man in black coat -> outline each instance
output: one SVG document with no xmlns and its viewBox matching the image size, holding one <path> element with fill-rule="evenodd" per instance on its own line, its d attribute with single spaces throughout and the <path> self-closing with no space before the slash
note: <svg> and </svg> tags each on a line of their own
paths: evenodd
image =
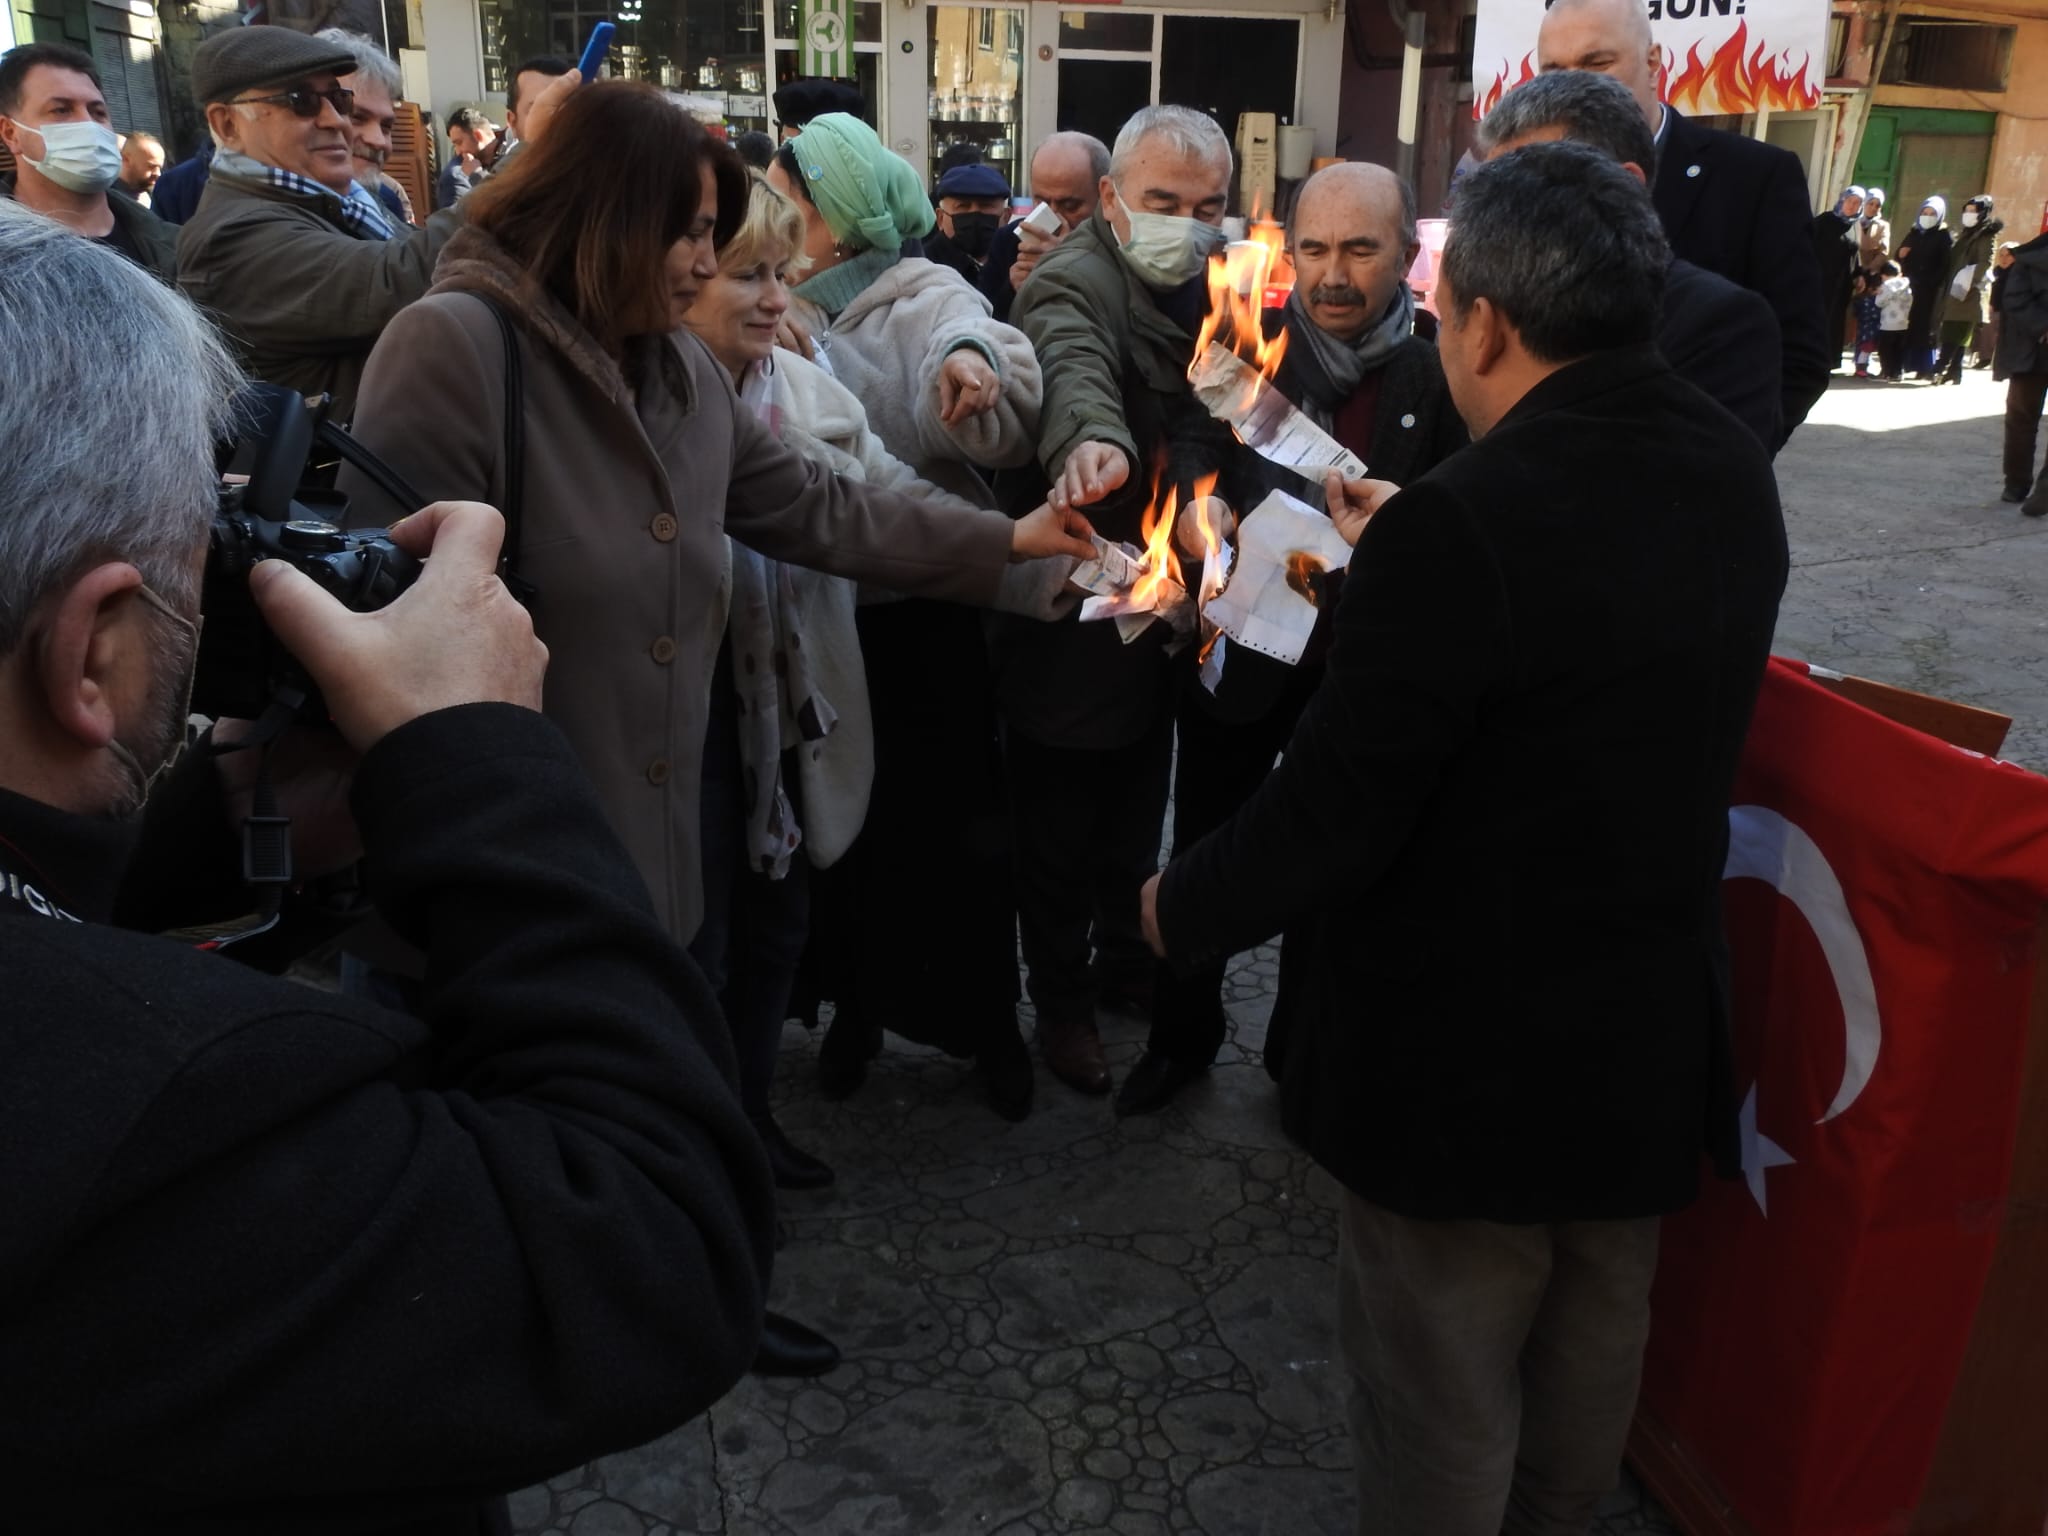
<svg viewBox="0 0 2048 1536">
<path fill-rule="evenodd" d="M 1495 1536 L 1507 1529 L 1583 1532 L 1617 1472 L 1639 1381 L 1659 1218 L 1695 1198 L 1702 1150 L 1732 1156 L 1737 1133 L 1716 965 L 1728 800 L 1788 569 L 1784 528 L 1768 459 L 1743 425 L 1669 370 L 1651 346 L 1667 253 L 1647 191 L 1591 147 L 1559 142 L 1510 152 L 1468 174 L 1442 267 L 1440 352 L 1449 388 L 1475 440 L 1373 513 L 1359 538 L 1325 679 L 1279 765 L 1244 810 L 1145 887 L 1147 934 L 1170 961 L 1192 966 L 1302 924 L 1319 934 L 1319 970 L 1282 1087 L 1284 1125 L 1345 1187 L 1339 1334 L 1358 1395 L 1354 1421 L 1362 1508 L 1387 1536 Z M 1349 497 L 1332 511 L 1355 530 Z"/>
<path fill-rule="evenodd" d="M 1703 127 L 1659 100 L 1654 82 L 1663 59 L 1641 0 L 1559 0 L 1547 11 L 1539 33 L 1538 56 L 1542 70 L 1583 69 L 1612 75 L 1630 89 L 1656 138 L 1657 164 L 1652 196 L 1674 254 L 1764 296 L 1775 315 L 1781 332 L 1781 443 L 1796 429 L 1822 394 L 1840 355 L 1840 336 L 1828 337 L 1819 278 L 1810 250 L 1811 207 L 1801 164 L 1790 152 L 1758 141 Z"/>
<path fill-rule="evenodd" d="M 2035 517 L 2048 515 L 2048 469 L 2035 477 L 2035 458 L 2039 425 L 2048 396 L 2048 234 L 2041 235 L 2015 248 L 1998 279 L 1994 300 L 2001 322 L 1994 359 L 1995 377 L 2009 381 L 2003 447 L 2004 495 L 2007 501 L 2021 501 L 2023 513 Z"/>
<path fill-rule="evenodd" d="M 1297 278 L 1282 319 L 1288 343 L 1274 386 L 1368 465 L 1375 480 L 1407 484 L 1465 444 L 1466 433 L 1447 392 L 1433 344 L 1414 336 L 1415 302 L 1405 280 L 1418 248 L 1412 188 L 1383 166 L 1355 161 L 1326 168 L 1302 183 L 1290 216 L 1288 238 Z M 1229 818 L 1264 781 L 1321 678 L 1328 620 L 1299 665 L 1289 666 L 1244 647 L 1227 649 L 1221 682 L 1213 693 L 1199 682 L 1194 650 L 1181 657 L 1175 715 L 1178 751 L 1173 806 L 1173 847 L 1187 849 Z M 1186 977 L 1163 965 L 1156 977 L 1148 1048 L 1116 1095 L 1118 1114 L 1154 1112 L 1214 1062 L 1228 1030 L 1221 994 L 1228 957 L 1218 957 Z M 1246 450 L 1237 455 L 1224 484 L 1232 504 L 1246 514 L 1276 486 L 1319 506 L 1322 489 Z M 1294 999 L 1276 1000 L 1268 1051 Z"/>
<path fill-rule="evenodd" d="M 1763 298 L 1693 263 L 1674 257 L 1668 266 L 1656 340 L 1659 349 L 1675 371 L 1744 421 L 1773 456 L 1783 442 L 1779 325 Z M 1475 149 L 1483 158 L 1531 143 L 1567 139 L 1600 148 L 1646 184 L 1657 164 L 1654 140 L 1630 91 L 1613 77 L 1585 70 L 1550 71 L 1510 92 L 1480 124 Z"/>
<path fill-rule="evenodd" d="M 290 734 L 277 753 L 280 803 L 334 861 L 359 839 L 384 917 L 428 956 L 417 1017 L 265 975 L 161 929 L 246 912 L 226 780 L 250 815 L 253 755 L 190 750 L 133 817 L 185 730 L 202 565 L 218 487 L 211 450 L 232 371 L 202 318 L 173 291 L 35 215 L 0 206 L 0 339 L 13 387 L 0 395 L 0 540 L 0 970 L 9 991 L 1 1027 L 0 1454 L 12 1530 L 467 1536 L 504 1527 L 503 1493 L 664 1433 L 720 1397 L 746 1367 L 758 1334 L 773 1220 L 767 1164 L 735 1096 L 732 1052 L 711 991 L 663 929 L 565 741 L 538 712 L 546 653 L 494 572 L 503 520 L 473 504 L 430 507 L 392 536 L 427 566 L 417 585 L 379 615 L 351 615 L 302 573 L 267 562 L 250 581 L 266 621 L 319 682 L 340 734 L 322 779 L 286 775 L 285 759 L 318 739 Z M 147 460 L 98 451 L 120 429 L 152 443 Z"/>
</svg>

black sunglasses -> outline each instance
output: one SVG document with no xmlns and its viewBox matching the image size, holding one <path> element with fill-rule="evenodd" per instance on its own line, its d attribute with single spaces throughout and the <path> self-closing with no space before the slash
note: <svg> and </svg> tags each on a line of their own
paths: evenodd
<svg viewBox="0 0 2048 1536">
<path fill-rule="evenodd" d="M 321 101 L 329 102 L 344 120 L 351 115 L 355 93 L 338 85 L 325 91 L 316 91 L 312 87 L 303 85 L 269 96 L 235 99 L 228 104 L 285 104 L 296 118 L 311 119 L 319 115 Z"/>
</svg>

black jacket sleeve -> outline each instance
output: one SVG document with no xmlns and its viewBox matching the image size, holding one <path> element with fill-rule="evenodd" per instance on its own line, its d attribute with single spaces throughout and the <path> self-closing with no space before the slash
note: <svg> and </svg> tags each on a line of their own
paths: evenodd
<svg viewBox="0 0 2048 1536">
<path fill-rule="evenodd" d="M 1467 510 L 1440 485 L 1426 480 L 1390 500 L 1366 527 L 1349 568 L 1327 672 L 1277 767 L 1235 818 L 1168 865 L 1157 897 L 1160 926 L 1170 961 L 1186 967 L 1252 948 L 1332 897 L 1370 884 L 1391 862 L 1439 781 L 1443 764 L 1468 740 L 1485 694 L 1499 683 L 1512 650 L 1503 581 Z"/>
<path fill-rule="evenodd" d="M 1667 287 L 1666 324 L 1660 328 L 1659 344 L 1674 372 L 1719 402 L 1748 426 L 1768 454 L 1775 454 L 1789 434 L 1782 421 L 1780 326 L 1762 297 L 1732 284 L 1674 277 L 1673 284 L 1684 283 L 1683 295 Z M 1682 326 L 1672 324 L 1674 304 L 1686 305 Z"/>
<path fill-rule="evenodd" d="M 429 961 L 419 1021 L 164 946 L 153 949 L 154 1025 L 130 1050 L 202 1032 L 117 1142 L 76 1222 L 70 1255 L 47 1274 L 29 1358 L 9 1361 L 35 1389 L 37 1412 L 13 1420 L 14 1450 L 74 1466 L 90 1452 L 90 1485 L 149 1490 L 149 1502 L 274 1504 L 283 1531 L 299 1512 L 411 1507 L 507 1489 L 667 1431 L 721 1397 L 748 1366 L 758 1335 L 772 1233 L 772 1193 L 763 1155 L 737 1101 L 726 1029 L 703 977 L 655 919 L 647 893 L 559 732 L 537 714 L 500 704 L 435 712 L 395 731 L 361 760 L 353 797 L 381 910 Z M 47 1430 L 40 1449 L 18 1442 L 24 1423 Z"/>
<path fill-rule="evenodd" d="M 1783 384 L 1779 443 L 1789 437 L 1827 388 L 1828 378 L 1840 359 L 1839 338 L 1829 338 L 1818 269 L 1812 257 L 1810 201 L 1798 159 L 1780 149 L 1767 156 L 1768 173 L 1760 192 L 1748 263 L 1749 285 L 1764 295 L 1778 319 L 1781 336 Z"/>
</svg>

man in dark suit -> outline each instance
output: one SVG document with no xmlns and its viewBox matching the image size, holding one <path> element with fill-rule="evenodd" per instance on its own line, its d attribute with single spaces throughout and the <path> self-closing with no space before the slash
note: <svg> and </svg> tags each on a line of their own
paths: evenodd
<svg viewBox="0 0 2048 1536">
<path fill-rule="evenodd" d="M 1415 201 L 1410 185 L 1378 164 L 1349 162 L 1320 170 L 1301 185 L 1290 216 L 1287 236 L 1297 280 L 1283 312 L 1288 347 L 1274 384 L 1290 401 L 1367 463 L 1376 480 L 1409 483 L 1466 443 L 1466 432 L 1449 397 L 1433 344 L 1414 336 L 1415 301 L 1405 281 L 1418 249 Z M 1227 651 L 1222 680 L 1213 693 L 1199 683 L 1192 650 L 1181 658 L 1176 709 L 1177 763 L 1173 808 L 1174 849 L 1185 849 L 1230 818 L 1267 776 L 1321 678 L 1328 619 L 1300 665 L 1289 666 L 1246 648 Z M 1188 976 L 1162 965 L 1155 980 L 1148 1048 L 1116 1095 L 1119 1115 L 1156 1111 L 1214 1062 L 1228 1031 L 1222 996 L 1227 957 L 1218 957 Z M 1275 486 L 1318 505 L 1322 489 L 1246 451 L 1233 466 L 1225 494 L 1247 513 Z M 1291 979 L 1296 958 L 1289 955 L 1268 1036 L 1268 1060 L 1296 1002 Z"/>
<path fill-rule="evenodd" d="M 1663 60 L 1641 0 L 1556 0 L 1541 24 L 1537 54 L 1542 71 L 1583 69 L 1614 76 L 1630 89 L 1655 137 L 1658 163 L 1652 188 L 1655 205 L 1674 254 L 1764 296 L 1780 324 L 1782 363 L 1780 443 L 1791 435 L 1823 392 L 1840 355 L 1839 336 L 1830 345 L 1810 239 L 1812 211 L 1801 164 L 1788 150 L 1695 124 L 1657 98 L 1656 77 Z"/>
<path fill-rule="evenodd" d="M 1668 269 L 1656 343 L 1674 371 L 1722 404 L 1752 429 L 1772 455 L 1783 442 L 1779 324 L 1763 298 L 1693 263 L 1674 257 Z M 1475 148 L 1483 159 L 1531 143 L 1568 139 L 1600 148 L 1646 184 L 1657 163 L 1655 142 L 1631 93 L 1614 78 L 1582 69 L 1546 73 L 1510 92 L 1480 124 Z"/>
<path fill-rule="evenodd" d="M 1318 932 L 1318 973 L 1285 1065 L 1284 1125 L 1349 1190 L 1342 1218 L 1340 1338 L 1357 1394 L 1353 1418 L 1362 1507 L 1385 1536 L 1496 1536 L 1505 1529 L 1582 1532 L 1615 1479 L 1639 1382 L 1660 1216 L 1695 1199 L 1703 1146 L 1733 1161 L 1737 1125 L 1715 966 L 1730 787 L 1769 648 L 1788 559 L 1770 463 L 1744 426 L 1670 371 L 1652 345 L 1668 254 L 1647 190 L 1591 146 L 1551 142 L 1508 153 L 1468 173 L 1441 269 L 1441 365 L 1474 442 L 1392 498 L 1362 526 L 1325 679 L 1279 765 L 1242 812 L 1144 887 L 1141 911 L 1155 949 L 1183 966 L 1241 949 L 1295 924 Z M 1351 491 L 1333 479 L 1333 516 L 1357 534 Z"/>
</svg>

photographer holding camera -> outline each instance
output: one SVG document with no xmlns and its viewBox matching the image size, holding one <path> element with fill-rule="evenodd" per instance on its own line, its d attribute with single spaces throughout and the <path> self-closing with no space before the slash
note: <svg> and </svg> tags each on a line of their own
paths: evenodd
<svg viewBox="0 0 2048 1536">
<path fill-rule="evenodd" d="M 714 1401 L 744 1371 L 755 1345 L 771 1233 L 769 1173 L 732 1088 L 733 1061 L 713 996 L 662 926 L 559 731 L 538 713 L 546 652 L 495 572 L 503 523 L 480 505 L 437 504 L 390 535 L 425 571 L 389 608 L 353 614 L 282 562 L 259 565 L 250 583 L 267 623 L 319 686 L 353 760 L 347 822 L 334 777 L 276 784 L 308 847 L 361 844 L 384 916 L 429 958 L 417 1019 L 261 975 L 188 943 L 121 930 L 242 912 L 224 780 L 243 755 L 179 757 L 199 625 L 197 594 L 218 492 L 211 455 L 236 375 L 192 306 L 116 256 L 36 216 L 0 203 L 0 576 L 0 971 L 7 979 L 0 1133 L 8 1218 L 0 1234 L 0 1460 L 16 1525 L 29 1531 L 469 1533 L 504 1527 L 498 1494 L 664 1432 Z M 158 450 L 140 459 L 105 453 L 115 415 Z"/>
</svg>

